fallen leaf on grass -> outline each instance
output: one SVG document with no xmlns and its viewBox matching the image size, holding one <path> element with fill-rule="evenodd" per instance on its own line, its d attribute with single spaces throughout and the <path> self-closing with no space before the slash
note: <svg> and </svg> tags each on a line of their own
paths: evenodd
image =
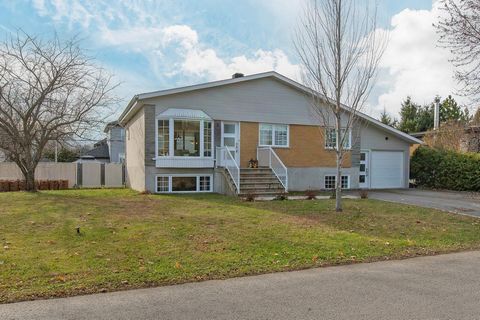
<svg viewBox="0 0 480 320">
<path fill-rule="evenodd" d="M 176 261 L 175 264 L 175 269 L 181 269 L 182 267 L 183 266 L 179 263 L 181 262 Z"/>
</svg>

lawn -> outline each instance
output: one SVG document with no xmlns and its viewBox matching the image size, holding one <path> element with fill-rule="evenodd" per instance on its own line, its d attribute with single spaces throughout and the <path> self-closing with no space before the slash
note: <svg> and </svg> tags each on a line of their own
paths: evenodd
<svg viewBox="0 0 480 320">
<path fill-rule="evenodd" d="M 399 258 L 480 248 L 480 220 L 441 212 L 434 210 L 370 200 L 346 200 L 344 213 L 334 213 L 334 200 L 251 202 L 244 202 L 234 198 L 211 194 L 170 196 L 164 195 L 142 195 L 129 190 L 69 190 L 41 192 L 36 194 L 20 193 L 0 193 L 0 303 L 43 297 L 62 296 L 230 277 L 321 266 Z"/>
</svg>

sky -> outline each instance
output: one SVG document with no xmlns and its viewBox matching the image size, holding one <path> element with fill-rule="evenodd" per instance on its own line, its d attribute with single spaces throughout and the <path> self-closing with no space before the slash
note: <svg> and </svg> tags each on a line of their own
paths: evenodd
<svg viewBox="0 0 480 320">
<path fill-rule="evenodd" d="M 49 37 L 56 34 L 65 39 L 75 36 L 81 37 L 82 47 L 113 75 L 116 82 L 121 83 L 115 93 L 123 100 L 116 109 L 115 116 L 119 115 L 134 94 L 229 78 L 236 72 L 250 74 L 273 70 L 299 81 L 299 61 L 292 44 L 293 32 L 301 15 L 302 0 L 158 0 L 154 1 L 52 0 L 0 0 L 0 35 L 4 39 L 8 33 L 21 29 L 28 33 Z M 366 112 L 376 117 L 384 110 L 397 117 L 402 101 L 409 95 L 418 103 L 430 103 L 436 95 L 445 96 L 455 93 L 457 85 L 453 77 L 454 70 L 450 62 L 450 53 L 437 45 L 438 37 L 432 25 L 439 15 L 438 3 L 434 0 L 378 0 L 379 27 L 390 31 L 388 47 L 380 64 L 379 75 L 368 101 Z M 461 97 L 457 97 L 460 102 L 468 102 Z"/>
</svg>

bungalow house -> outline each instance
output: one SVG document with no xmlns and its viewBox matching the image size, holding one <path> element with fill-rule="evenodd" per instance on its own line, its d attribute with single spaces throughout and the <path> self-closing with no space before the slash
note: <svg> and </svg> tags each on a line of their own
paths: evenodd
<svg viewBox="0 0 480 320">
<path fill-rule="evenodd" d="M 333 128 L 325 127 L 317 117 L 313 115 L 308 88 L 274 71 L 246 76 L 237 73 L 230 79 L 173 89 L 140 94 L 133 97 L 119 119 L 120 125 L 126 129 L 126 175 L 127 185 L 135 190 L 159 193 L 174 192 L 215 192 L 227 194 L 267 194 L 289 191 L 332 189 L 335 185 L 335 137 Z M 349 134 L 349 138 L 346 146 L 349 150 L 342 173 L 342 187 L 347 188 L 407 188 L 409 184 L 409 148 L 411 144 L 422 143 L 417 139 L 388 126 L 364 114 L 357 114 L 360 120 Z M 257 159 L 260 169 L 249 168 Z"/>
</svg>

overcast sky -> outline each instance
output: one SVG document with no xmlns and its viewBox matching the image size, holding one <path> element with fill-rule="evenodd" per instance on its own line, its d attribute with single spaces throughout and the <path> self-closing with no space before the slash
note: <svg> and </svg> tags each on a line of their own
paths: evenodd
<svg viewBox="0 0 480 320">
<path fill-rule="evenodd" d="M 56 32 L 62 37 L 78 35 L 83 39 L 83 44 L 122 84 L 117 93 L 127 102 L 134 94 L 144 92 L 228 78 L 235 72 L 250 74 L 273 70 L 298 80 L 298 60 L 292 46 L 292 31 L 300 14 L 301 0 L 186 0 L 154 1 L 48 0 L 0 0 L 0 32 L 4 34 L 19 27 L 28 32 L 48 36 Z M 379 0 L 380 27 L 391 30 L 389 45 L 381 64 L 381 71 L 369 102 L 367 113 L 377 116 L 383 108 L 397 116 L 401 101 L 409 94 L 420 103 L 430 103 L 435 95 L 445 96 L 454 92 L 456 84 L 453 78 L 453 69 L 449 61 L 449 52 L 436 46 L 437 35 L 432 25 L 439 13 L 436 5 L 430 0 Z M 121 105 L 118 111 L 118 115 L 125 105 Z"/>
</svg>

